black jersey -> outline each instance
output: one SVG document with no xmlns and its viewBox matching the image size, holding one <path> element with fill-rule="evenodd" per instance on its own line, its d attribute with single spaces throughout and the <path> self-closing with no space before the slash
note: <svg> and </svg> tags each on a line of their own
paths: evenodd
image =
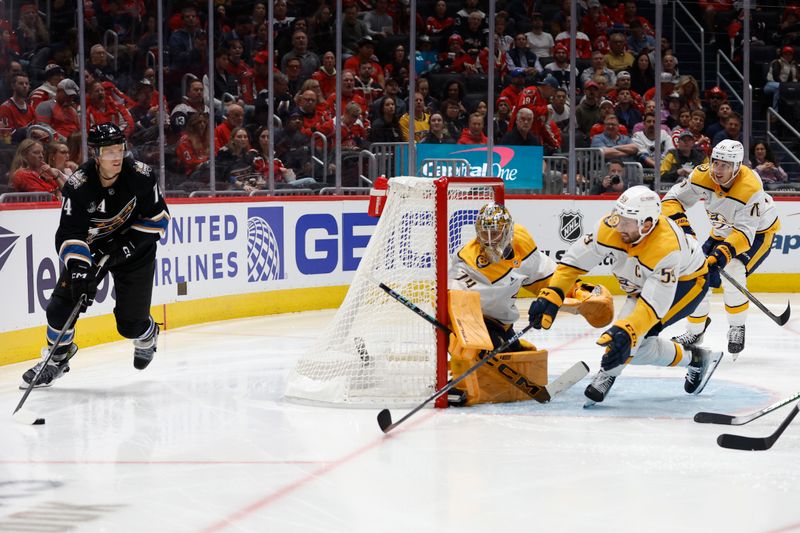
<svg viewBox="0 0 800 533">
<path fill-rule="evenodd" d="M 56 248 L 62 261 L 66 265 L 70 261 L 83 261 L 93 265 L 92 253 L 103 248 L 116 236 L 123 234 L 136 245 L 158 240 L 164 235 L 170 219 L 168 209 L 155 177 L 148 165 L 129 158 L 124 158 L 120 174 L 112 186 L 104 187 L 101 183 L 96 162 L 92 159 L 82 165 L 69 177 L 62 190 L 63 195 L 60 222 L 56 235 Z"/>
</svg>

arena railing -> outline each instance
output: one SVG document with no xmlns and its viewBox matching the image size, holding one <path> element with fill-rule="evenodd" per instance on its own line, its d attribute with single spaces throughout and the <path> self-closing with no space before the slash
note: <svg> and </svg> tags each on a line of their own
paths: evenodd
<svg viewBox="0 0 800 533">
<path fill-rule="evenodd" d="M 316 164 L 320 165 L 322 169 L 322 174 L 323 178 L 328 174 L 327 170 L 328 162 L 328 139 L 324 134 L 318 131 L 314 131 L 310 139 L 311 167 L 311 177 L 316 179 Z M 322 157 L 317 157 L 316 139 L 320 139 L 322 143 Z M 337 173 L 340 171 L 337 168 Z"/>
<path fill-rule="evenodd" d="M 778 146 L 794 163 L 800 169 L 800 160 L 792 148 L 779 138 L 773 130 L 779 122 L 783 129 L 783 136 L 791 135 L 795 138 L 793 144 L 800 147 L 800 132 L 772 107 L 769 107 L 767 111 L 766 136 L 770 143 Z M 790 173 L 790 179 L 793 177 Z"/>
<path fill-rule="evenodd" d="M 672 4 L 672 13 L 673 25 L 672 44 L 677 43 L 677 31 L 680 30 L 686 43 L 689 44 L 700 53 L 700 62 L 701 74 L 700 87 L 705 89 L 705 61 L 706 57 L 705 46 L 705 29 L 697 20 L 681 0 L 675 0 Z M 699 34 L 700 35 L 699 44 L 695 39 L 693 35 L 678 19 L 678 8 L 686 16 Z"/>
<path fill-rule="evenodd" d="M 0 195 L 0 203 L 11 203 L 48 202 L 55 201 L 55 197 L 51 193 L 43 192 L 7 192 Z"/>
<path fill-rule="evenodd" d="M 276 189 L 271 192 L 268 190 L 255 190 L 250 192 L 249 196 L 253 197 L 260 196 L 310 196 L 315 195 L 315 191 L 308 188 L 283 188 L 281 189 Z"/>
<path fill-rule="evenodd" d="M 378 166 L 375 154 L 368 150 L 361 150 L 358 157 L 359 177 L 359 183 L 369 186 L 373 184 L 375 180 L 378 176 L 377 171 Z M 367 176 L 363 172 L 365 167 L 364 163 L 364 159 L 367 159 Z"/>
<path fill-rule="evenodd" d="M 325 187 L 320 189 L 319 193 L 321 196 L 338 195 L 350 195 L 354 196 L 365 195 L 370 195 L 371 187 L 341 187 L 337 189 L 336 187 Z"/>
</svg>

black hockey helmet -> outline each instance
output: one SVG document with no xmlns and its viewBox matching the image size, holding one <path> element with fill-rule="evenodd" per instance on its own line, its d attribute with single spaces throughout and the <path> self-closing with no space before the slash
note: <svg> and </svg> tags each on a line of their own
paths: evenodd
<svg viewBox="0 0 800 533">
<path fill-rule="evenodd" d="M 89 131 L 87 141 L 88 146 L 95 148 L 120 144 L 125 144 L 125 138 L 121 129 L 116 125 L 112 123 L 103 123 L 92 126 Z"/>
</svg>

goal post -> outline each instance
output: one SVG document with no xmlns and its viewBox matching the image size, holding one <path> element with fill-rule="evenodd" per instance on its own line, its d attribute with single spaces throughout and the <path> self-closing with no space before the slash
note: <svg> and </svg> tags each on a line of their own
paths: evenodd
<svg viewBox="0 0 800 533">
<path fill-rule="evenodd" d="M 331 405 L 359 407 L 399 407 L 415 405 L 446 384 L 448 377 L 447 356 L 448 336 L 388 296 L 376 283 L 386 284 L 442 323 L 448 323 L 448 257 L 474 236 L 474 222 L 479 209 L 488 202 L 504 203 L 503 181 L 499 178 L 441 178 L 397 177 L 390 179 L 385 207 L 358 267 L 345 299 L 332 320 L 310 350 L 302 355 L 289 376 L 286 391 L 287 399 Z M 446 407 L 446 398 L 436 405 Z"/>
</svg>

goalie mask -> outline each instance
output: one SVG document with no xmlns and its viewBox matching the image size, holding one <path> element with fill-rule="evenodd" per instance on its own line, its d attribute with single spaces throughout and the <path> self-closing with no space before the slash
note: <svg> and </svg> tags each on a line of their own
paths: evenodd
<svg viewBox="0 0 800 533">
<path fill-rule="evenodd" d="M 513 237 L 513 220 L 507 208 L 500 204 L 488 203 L 479 212 L 475 224 L 477 240 L 480 246 L 482 254 L 489 263 L 499 262 L 505 255 L 507 250 L 511 245 Z"/>
<path fill-rule="evenodd" d="M 627 235 L 630 239 L 629 243 L 635 244 L 652 231 L 658 221 L 661 211 L 661 204 L 659 196 L 646 186 L 635 186 L 626 190 L 618 199 L 611 215 L 607 220 L 609 225 L 615 228 L 623 237 L 624 242 Z M 652 224 L 646 231 L 644 227 L 647 220 L 651 220 Z"/>
</svg>

